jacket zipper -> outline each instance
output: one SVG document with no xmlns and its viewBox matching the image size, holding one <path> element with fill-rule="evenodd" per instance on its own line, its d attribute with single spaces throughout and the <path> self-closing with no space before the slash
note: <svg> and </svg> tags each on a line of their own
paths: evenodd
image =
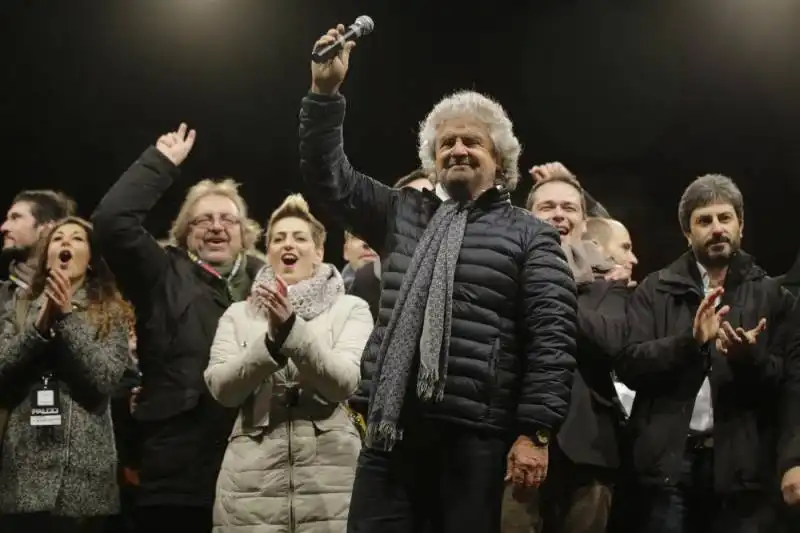
<svg viewBox="0 0 800 533">
<path fill-rule="evenodd" d="M 294 490 L 294 481 L 293 477 L 294 463 L 293 459 L 292 436 L 293 429 L 291 408 L 287 408 L 289 412 L 287 421 L 288 427 L 288 443 L 289 465 L 289 507 L 290 531 L 295 531 L 294 500 L 293 502 Z"/>
<path fill-rule="evenodd" d="M 289 493 L 288 497 L 290 526 L 289 527 L 290 532 L 296 531 L 294 504 L 294 462 L 292 440 L 293 442 L 293 410 L 294 406 L 290 405 L 287 400 L 287 415 L 288 445 L 289 485 Z M 287 384 L 291 382 L 291 368 L 287 366 Z"/>
</svg>

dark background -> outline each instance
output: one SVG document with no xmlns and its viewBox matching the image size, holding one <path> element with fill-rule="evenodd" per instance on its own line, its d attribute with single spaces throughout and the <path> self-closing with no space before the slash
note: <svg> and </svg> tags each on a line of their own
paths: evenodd
<svg viewBox="0 0 800 533">
<path fill-rule="evenodd" d="M 576 172 L 588 190 L 630 228 L 641 263 L 637 277 L 665 265 L 686 247 L 677 224 L 677 202 L 684 187 L 697 175 L 717 171 L 735 178 L 746 198 L 745 245 L 773 275 L 788 270 L 800 242 L 795 228 L 800 160 L 800 41 L 797 37 L 800 3 L 793 0 L 577 0 L 442 2 L 283 0 L 5 0 L 0 8 L 2 148 L 0 158 L 3 207 L 22 188 L 59 188 L 75 196 L 85 216 L 124 169 L 155 139 L 184 120 L 198 130 L 198 142 L 185 167 L 186 182 L 173 188 L 154 213 L 149 228 L 159 237 L 164 235 L 187 186 L 202 177 L 231 176 L 243 183 L 243 192 L 257 218 L 264 221 L 287 193 L 298 189 L 297 116 L 299 102 L 309 85 L 308 59 L 314 40 L 336 22 L 350 23 L 360 14 L 372 15 L 377 30 L 358 44 L 343 91 L 349 98 L 346 138 L 348 154 L 357 167 L 388 183 L 416 167 L 416 126 L 437 100 L 452 90 L 469 87 L 492 95 L 507 107 L 523 145 L 522 168 L 557 159 Z M 331 227 L 327 259 L 341 265 L 341 234 Z M 522 180 L 517 196 L 521 202 L 531 184 Z"/>
</svg>

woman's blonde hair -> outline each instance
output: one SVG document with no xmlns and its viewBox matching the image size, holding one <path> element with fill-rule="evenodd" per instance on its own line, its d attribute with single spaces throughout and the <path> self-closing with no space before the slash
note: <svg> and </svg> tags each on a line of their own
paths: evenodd
<svg viewBox="0 0 800 533">
<path fill-rule="evenodd" d="M 320 249 L 324 247 L 327 234 L 324 226 L 311 212 L 308 203 L 301 194 L 292 194 L 285 198 L 281 204 L 271 215 L 268 222 L 266 234 L 268 243 L 271 239 L 272 233 L 272 229 L 277 222 L 283 219 L 294 217 L 305 221 L 310 225 L 312 239 L 316 247 Z"/>
<path fill-rule="evenodd" d="M 237 207 L 241 221 L 242 241 L 244 252 L 254 249 L 262 231 L 260 224 L 252 219 L 248 218 L 248 209 L 245 201 L 238 191 L 240 184 L 229 178 L 219 181 L 208 179 L 202 180 L 189 189 L 169 232 L 170 243 L 180 248 L 186 248 L 191 220 L 191 212 L 199 200 L 208 196 L 223 196 L 229 198 Z"/>
</svg>

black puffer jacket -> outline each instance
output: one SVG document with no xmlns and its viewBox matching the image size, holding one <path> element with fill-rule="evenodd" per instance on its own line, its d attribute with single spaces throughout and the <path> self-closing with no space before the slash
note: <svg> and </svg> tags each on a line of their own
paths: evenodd
<svg viewBox="0 0 800 533">
<path fill-rule="evenodd" d="M 444 401 L 419 407 L 425 418 L 452 422 L 471 427 L 531 435 L 539 428 L 552 429 L 559 426 L 567 411 L 576 346 L 576 289 L 556 231 L 527 212 L 511 205 L 507 193 L 493 188 L 477 199 L 469 214 L 465 235 L 455 274 L 450 354 Z M 302 173 L 313 195 L 327 200 L 333 212 L 350 231 L 367 241 L 381 254 L 383 288 L 377 325 L 366 348 L 362 366 L 362 383 L 353 407 L 365 413 L 379 349 L 404 276 L 424 229 L 442 201 L 431 192 L 390 188 L 353 169 L 343 151 L 342 128 L 345 112 L 345 98 L 308 95 L 303 101 L 300 117 L 300 148 Z"/>
</svg>

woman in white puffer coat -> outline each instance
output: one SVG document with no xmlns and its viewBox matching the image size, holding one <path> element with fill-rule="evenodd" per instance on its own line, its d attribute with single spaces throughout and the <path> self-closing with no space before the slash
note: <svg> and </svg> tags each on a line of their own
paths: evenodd
<svg viewBox="0 0 800 533">
<path fill-rule="evenodd" d="M 218 478 L 214 511 L 214 533 L 345 533 L 352 485 L 361 444 L 360 432 L 345 404 L 359 383 L 361 355 L 374 324 L 367 304 L 359 298 L 345 295 L 343 281 L 335 267 L 322 262 L 325 230 L 300 195 L 291 195 L 271 216 L 266 234 L 269 264 L 258 274 L 249 301 L 233 304 L 220 319 L 205 378 L 212 395 L 223 405 L 239 408 L 239 415 L 233 429 Z"/>
</svg>

